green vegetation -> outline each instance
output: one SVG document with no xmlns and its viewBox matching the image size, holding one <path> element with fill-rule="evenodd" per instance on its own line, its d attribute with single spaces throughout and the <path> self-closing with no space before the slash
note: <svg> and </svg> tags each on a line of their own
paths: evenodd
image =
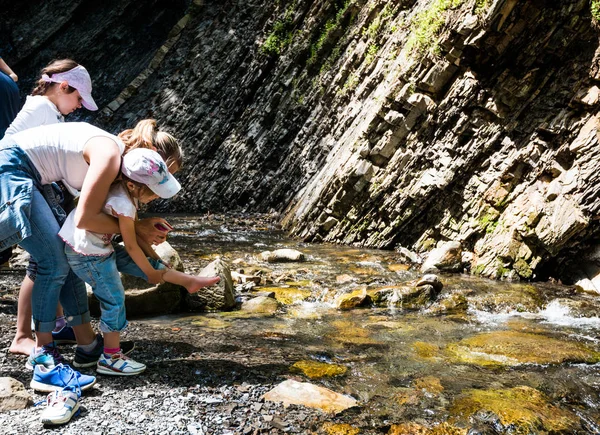
<svg viewBox="0 0 600 435">
<path fill-rule="evenodd" d="M 264 54 L 277 56 L 292 42 L 294 34 L 293 29 L 293 17 L 296 4 L 295 0 L 287 9 L 282 19 L 275 21 L 272 30 L 261 47 L 261 50 Z"/>
<path fill-rule="evenodd" d="M 445 11 L 460 6 L 465 0 L 435 0 L 429 8 L 423 11 L 416 16 L 412 24 L 412 32 L 406 44 L 407 50 L 422 53 L 428 50 L 434 53 L 439 52 L 439 48 L 436 41 L 438 33 L 444 23 L 446 18 Z"/>
<path fill-rule="evenodd" d="M 529 279 L 532 277 L 533 273 L 530 267 L 526 261 L 524 259 L 520 258 L 512 265 L 515 270 L 519 275 L 520 276 L 525 279 Z"/>
<path fill-rule="evenodd" d="M 365 63 L 367 66 L 371 64 L 374 60 L 380 48 L 377 44 L 372 44 L 367 48 L 367 53 L 365 59 Z"/>
<path fill-rule="evenodd" d="M 590 8 L 591 14 L 594 20 L 598 22 L 600 22 L 600 0 L 591 0 L 590 4 Z"/>
<path fill-rule="evenodd" d="M 329 40 L 334 32 L 341 29 L 344 25 L 344 18 L 348 9 L 352 3 L 352 0 L 346 0 L 340 8 L 336 12 L 335 18 L 329 19 L 325 24 L 317 40 L 310 46 L 310 55 L 306 65 L 314 65 Z M 333 50 L 327 61 L 321 69 L 321 72 L 325 72 L 329 70 L 334 62 L 341 55 L 341 49 L 338 44 Z M 353 12 L 350 22 L 354 21 L 355 15 Z"/>
<path fill-rule="evenodd" d="M 481 16 L 486 12 L 491 2 L 491 0 L 476 0 L 475 13 L 476 15 Z"/>
</svg>

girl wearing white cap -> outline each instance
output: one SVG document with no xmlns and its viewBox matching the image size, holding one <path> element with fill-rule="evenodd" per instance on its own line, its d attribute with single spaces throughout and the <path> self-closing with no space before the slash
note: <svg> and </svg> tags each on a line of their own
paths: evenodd
<svg viewBox="0 0 600 435">
<path fill-rule="evenodd" d="M 92 86 L 91 79 L 87 70 L 72 59 L 59 59 L 51 62 L 41 70 L 41 76 L 31 94 L 27 98 L 25 104 L 14 119 L 6 131 L 6 137 L 30 128 L 64 122 L 64 117 L 82 106 L 93 111 L 97 110 L 97 106 L 92 97 Z M 37 269 L 36 263 L 30 260 L 19 294 L 17 321 L 17 330 L 9 350 L 9 352 L 28 355 L 35 343 L 32 339 L 31 320 L 31 297 Z M 59 304 L 55 330 L 52 335 L 57 343 L 75 343 L 75 338 L 72 329 L 66 325 L 62 308 Z M 61 188 L 63 197 L 68 197 L 76 191 L 63 184 Z M 54 189 L 48 184 L 41 193 L 46 197 L 55 195 Z M 10 253 L 10 249 L 4 252 Z M 63 203 L 63 208 L 67 208 Z"/>
<path fill-rule="evenodd" d="M 157 198 L 172 198 L 182 187 L 169 171 L 167 165 L 158 153 L 150 149 L 138 148 L 125 154 L 122 163 L 122 180 L 111 186 L 103 212 L 118 219 L 120 232 L 125 247 L 112 242 L 114 234 L 104 234 L 80 229 L 75 226 L 76 210 L 72 211 L 58 235 L 65 241 L 65 254 L 73 272 L 90 285 L 100 303 L 101 311 L 100 328 L 104 337 L 104 350 L 97 363 L 97 372 L 102 374 L 124 376 L 135 375 L 144 371 L 146 366 L 124 355 L 120 347 L 120 332 L 127 327 L 124 290 L 119 272 L 143 278 L 152 283 L 167 282 L 185 287 L 190 294 L 220 281 L 220 277 L 205 277 L 190 275 L 166 267 L 151 246 L 137 241 L 135 229 L 138 203 L 147 203 Z M 174 163 L 181 167 L 181 152 Z"/>
</svg>

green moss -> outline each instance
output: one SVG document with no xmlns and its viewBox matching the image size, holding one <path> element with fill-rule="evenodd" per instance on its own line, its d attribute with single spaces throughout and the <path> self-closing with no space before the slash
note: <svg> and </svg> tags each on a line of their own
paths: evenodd
<svg viewBox="0 0 600 435">
<path fill-rule="evenodd" d="M 484 390 L 476 389 L 466 391 L 457 398 L 451 409 L 452 414 L 462 416 L 465 420 L 475 413 L 482 411 L 489 411 L 498 416 L 502 425 L 511 428 L 510 433 L 517 434 L 546 433 L 578 433 L 579 425 L 577 416 L 568 410 L 552 405 L 547 397 L 538 390 L 525 386 L 521 386 L 510 389 Z"/>
<path fill-rule="evenodd" d="M 348 371 L 347 367 L 340 365 L 308 360 L 300 360 L 293 364 L 290 370 L 297 373 L 300 372 L 312 379 L 316 379 L 326 377 L 331 377 L 343 375 Z"/>
<path fill-rule="evenodd" d="M 436 40 L 439 32 L 445 21 L 446 17 L 445 11 L 449 9 L 459 7 L 465 0 L 434 0 L 430 7 L 417 15 L 412 24 L 412 31 L 410 36 L 407 41 L 406 46 L 407 50 L 422 53 L 427 51 L 434 52 L 439 50 Z"/>
<path fill-rule="evenodd" d="M 464 363 L 487 367 L 517 366 L 525 364 L 563 364 L 568 362 L 593 364 L 600 361 L 600 353 L 579 343 L 548 337 L 543 335 L 513 331 L 498 331 L 487 333 L 483 333 L 464 339 L 457 343 L 452 343 L 447 346 L 446 352 L 450 360 L 455 363 Z"/>
<path fill-rule="evenodd" d="M 590 5 L 590 11 L 593 19 L 598 22 L 600 21 L 600 0 L 591 0 Z"/>
<path fill-rule="evenodd" d="M 375 44 L 371 44 L 367 49 L 367 53 L 365 59 L 365 63 L 366 65 L 370 65 L 374 60 L 375 59 L 380 48 L 379 46 Z"/>
<path fill-rule="evenodd" d="M 478 265 L 472 269 L 472 273 L 475 275 L 481 275 L 484 271 L 486 266 L 482 264 Z"/>
<path fill-rule="evenodd" d="M 481 16 L 486 12 L 488 8 L 491 3 L 491 0 L 476 0 L 475 10 L 475 14 L 479 16 Z"/>
<path fill-rule="evenodd" d="M 531 269 L 526 261 L 520 258 L 512 265 L 515 270 L 522 278 L 529 279 L 532 277 L 533 273 Z"/>
<path fill-rule="evenodd" d="M 292 41 L 294 36 L 293 27 L 293 22 L 294 10 L 296 6 L 295 0 L 287 9 L 282 19 L 275 21 L 272 29 L 260 49 L 265 54 L 278 56 Z"/>
<path fill-rule="evenodd" d="M 334 18 L 327 20 L 320 33 L 316 41 L 310 46 L 310 55 L 307 61 L 307 65 L 314 65 L 319 57 L 334 31 L 341 29 L 344 24 L 344 17 L 352 2 L 351 0 L 346 0 L 340 8 L 336 10 L 336 15 Z M 335 48 L 328 60 L 330 64 L 326 69 L 327 71 L 340 54 L 341 50 L 338 45 L 336 52 Z M 350 22 L 354 20 L 354 15 L 350 18 Z"/>
</svg>

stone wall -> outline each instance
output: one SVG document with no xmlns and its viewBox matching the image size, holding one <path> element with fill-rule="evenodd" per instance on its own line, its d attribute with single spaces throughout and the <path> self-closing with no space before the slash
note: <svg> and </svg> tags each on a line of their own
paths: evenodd
<svg viewBox="0 0 600 435">
<path fill-rule="evenodd" d="M 569 259 L 593 251 L 598 237 L 598 167 L 597 116 L 599 96 L 598 36 L 587 0 L 406 0 L 394 2 L 381 0 L 195 1 L 170 21 L 171 33 L 150 47 L 125 80 L 101 96 L 102 103 L 117 102 L 95 121 L 114 131 L 131 126 L 136 119 L 155 116 L 166 129 L 181 138 L 188 159 L 179 177 L 186 191 L 169 204 L 157 204 L 156 210 L 195 212 L 241 210 L 252 212 L 279 211 L 290 233 L 310 241 L 324 241 L 390 249 L 404 248 L 425 252 L 441 241 L 458 241 L 472 255 L 471 272 L 499 278 L 569 277 Z"/>
</svg>

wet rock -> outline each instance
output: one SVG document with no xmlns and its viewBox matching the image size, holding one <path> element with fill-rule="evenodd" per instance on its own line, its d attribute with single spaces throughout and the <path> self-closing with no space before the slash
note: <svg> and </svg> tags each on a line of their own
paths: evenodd
<svg viewBox="0 0 600 435">
<path fill-rule="evenodd" d="M 359 428 L 349 425 L 351 424 L 339 423 L 327 422 L 323 424 L 322 429 L 327 435 L 357 435 L 361 432 Z"/>
<path fill-rule="evenodd" d="M 343 294 L 337 297 L 335 303 L 336 307 L 341 310 L 349 310 L 370 303 L 371 299 L 367 293 L 366 289 L 359 289 L 347 294 Z"/>
<path fill-rule="evenodd" d="M 538 288 L 532 285 L 520 285 L 506 287 L 495 288 L 486 293 L 470 296 L 466 296 L 470 306 L 475 309 L 490 312 L 508 312 L 512 311 L 523 312 L 535 312 L 539 310 L 544 306 L 545 300 L 542 294 Z"/>
<path fill-rule="evenodd" d="M 275 299 L 268 297 L 260 296 L 249 300 L 243 303 L 240 309 L 245 312 L 263 314 L 273 314 L 277 311 L 279 304 Z"/>
<path fill-rule="evenodd" d="M 30 394 L 25 389 L 24 385 L 16 379 L 9 377 L 0 377 L 0 411 L 7 411 L 24 409 L 33 404 L 33 400 Z"/>
<path fill-rule="evenodd" d="M 305 255 L 301 252 L 294 249 L 279 249 L 274 251 L 265 251 L 260 254 L 261 259 L 270 263 L 285 262 L 303 262 L 305 259 Z"/>
<path fill-rule="evenodd" d="M 220 276 L 221 280 L 216 284 L 210 287 L 204 288 L 200 291 L 191 295 L 186 292 L 184 304 L 189 310 L 227 310 L 235 307 L 235 298 L 231 273 L 228 264 L 220 258 L 218 258 L 212 262 L 200 271 L 199 276 Z"/>
<path fill-rule="evenodd" d="M 250 283 L 251 282 L 257 285 L 260 285 L 261 280 L 261 276 L 255 276 L 247 275 L 233 271 L 232 270 L 231 275 L 232 279 L 235 283 L 240 284 Z"/>
<path fill-rule="evenodd" d="M 490 389 L 486 390 L 476 389 L 466 391 L 455 400 L 451 408 L 451 413 L 467 422 L 470 417 L 479 412 L 484 411 L 490 412 L 496 415 L 503 429 L 508 430 L 513 433 L 577 433 L 581 428 L 578 417 L 570 411 L 551 404 L 548 398 L 538 390 L 527 386 L 520 386 L 509 389 Z"/>
<path fill-rule="evenodd" d="M 476 335 L 465 339 L 457 343 L 452 343 L 447 346 L 446 352 L 452 362 L 472 364 L 483 366 L 516 366 L 527 364 L 593 363 L 600 362 L 600 352 L 595 351 L 579 343 L 555 338 L 547 337 L 543 335 L 513 331 L 499 331 Z"/>
<path fill-rule="evenodd" d="M 440 293 L 443 288 L 443 284 L 437 275 L 433 274 L 427 274 L 420 278 L 415 284 L 416 288 L 425 285 L 431 285 L 438 294 Z"/>
<path fill-rule="evenodd" d="M 421 272 L 425 273 L 434 272 L 437 270 L 446 271 L 462 271 L 462 247 L 460 242 L 453 241 L 445 243 L 431 251 L 421 267 Z"/>
<path fill-rule="evenodd" d="M 311 291 L 307 289 L 302 289 L 295 287 L 269 287 L 268 290 L 273 293 L 273 297 L 282 304 L 287 305 L 291 305 L 298 302 L 308 299 L 311 295 Z"/>
<path fill-rule="evenodd" d="M 293 364 L 290 370 L 297 373 L 302 373 L 312 379 L 316 379 L 324 377 L 331 377 L 343 375 L 347 372 L 348 368 L 345 366 L 327 363 L 311 360 L 301 360 Z"/>
<path fill-rule="evenodd" d="M 421 424 L 412 422 L 396 424 L 391 425 L 387 435 L 467 435 L 467 430 L 465 429 L 455 427 L 447 423 L 442 423 L 432 428 L 430 428 Z"/>
<path fill-rule="evenodd" d="M 416 310 L 428 307 L 437 297 L 438 293 L 433 285 L 423 283 L 423 285 L 413 287 L 401 286 L 392 286 L 369 290 L 368 293 L 373 303 L 379 306 L 392 306 L 409 310 Z"/>
<path fill-rule="evenodd" d="M 286 380 L 268 392 L 263 396 L 265 400 L 282 403 L 286 406 L 293 404 L 302 405 L 308 407 L 317 408 L 329 413 L 338 413 L 344 410 L 358 405 L 358 402 L 352 397 L 340 394 L 328 389 L 308 383 L 302 383 L 291 380 Z"/>
</svg>

